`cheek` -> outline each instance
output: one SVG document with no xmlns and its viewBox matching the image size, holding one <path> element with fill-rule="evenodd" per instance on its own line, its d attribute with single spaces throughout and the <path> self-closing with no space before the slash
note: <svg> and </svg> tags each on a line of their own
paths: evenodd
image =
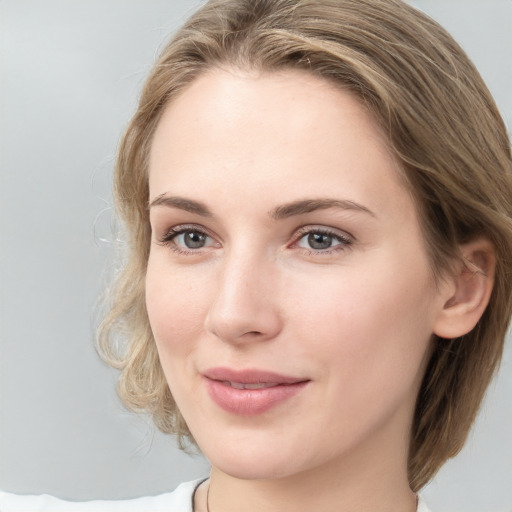
<svg viewBox="0 0 512 512">
<path fill-rule="evenodd" d="M 336 380 L 343 379 L 347 384 L 366 380 L 369 385 L 373 381 L 377 390 L 390 384 L 396 379 L 405 379 L 409 383 L 416 378 L 428 349 L 432 326 L 432 312 L 429 299 L 432 285 L 428 276 L 419 269 L 413 272 L 414 276 L 405 273 L 396 265 L 381 265 L 360 273 L 353 271 L 339 271 L 328 279 L 322 279 L 320 287 L 304 281 L 301 286 L 290 290 L 290 295 L 294 297 L 294 310 L 290 315 L 299 320 L 301 335 L 313 357 L 323 359 L 322 363 L 330 373 L 336 373 Z"/>
<path fill-rule="evenodd" d="M 174 355 L 185 354 L 193 349 L 190 342 L 203 326 L 206 292 L 203 281 L 188 278 L 187 273 L 177 270 L 171 271 L 166 263 L 150 257 L 148 264 L 146 280 L 146 300 L 148 316 L 152 330 L 163 365 L 169 352 Z"/>
</svg>

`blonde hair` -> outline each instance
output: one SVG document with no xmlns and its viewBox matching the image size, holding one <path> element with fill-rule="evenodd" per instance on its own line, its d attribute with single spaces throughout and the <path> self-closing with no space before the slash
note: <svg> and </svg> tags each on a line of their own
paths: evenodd
<svg viewBox="0 0 512 512">
<path fill-rule="evenodd" d="M 483 81 L 466 55 L 448 33 L 429 17 L 398 0 L 211 0 L 198 10 L 165 47 L 143 89 L 139 105 L 120 144 L 114 179 L 115 204 L 128 236 L 128 256 L 111 296 L 111 308 L 100 329 L 99 346 L 103 358 L 120 370 L 119 394 L 129 408 L 148 411 L 161 431 L 177 434 L 180 440 L 192 440 L 163 375 L 145 308 L 145 275 L 150 243 L 148 215 L 148 156 L 154 132 L 165 106 L 205 70 L 224 65 L 267 71 L 286 68 L 303 69 L 353 92 L 370 110 L 387 135 L 390 146 L 402 164 L 404 176 L 416 200 L 434 274 L 439 278 L 459 256 L 459 245 L 481 235 L 491 241 L 496 251 L 495 283 L 489 305 L 474 331 L 458 339 L 434 340 L 432 355 L 419 393 L 411 435 L 408 471 L 412 490 L 422 487 L 449 457 L 456 455 L 463 446 L 487 387 L 499 363 L 512 308 L 512 178 L 510 144 L 504 124 Z"/>
</svg>

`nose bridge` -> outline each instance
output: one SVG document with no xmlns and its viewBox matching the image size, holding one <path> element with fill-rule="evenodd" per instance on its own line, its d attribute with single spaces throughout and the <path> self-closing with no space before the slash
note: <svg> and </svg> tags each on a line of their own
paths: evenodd
<svg viewBox="0 0 512 512">
<path fill-rule="evenodd" d="M 249 244 L 241 245 L 237 248 L 233 247 L 226 255 L 223 261 L 217 277 L 216 292 L 206 319 L 206 329 L 225 341 L 237 342 L 250 339 L 270 339 L 280 331 L 280 320 L 277 305 L 274 301 L 277 269 L 275 265 L 264 251 L 258 251 Z"/>
</svg>

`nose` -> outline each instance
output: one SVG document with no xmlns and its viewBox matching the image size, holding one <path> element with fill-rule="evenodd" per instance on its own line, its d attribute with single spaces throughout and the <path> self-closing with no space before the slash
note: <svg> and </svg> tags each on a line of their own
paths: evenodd
<svg viewBox="0 0 512 512">
<path fill-rule="evenodd" d="M 274 339 L 283 327 L 277 297 L 278 278 L 277 273 L 271 262 L 261 262 L 246 258 L 242 255 L 234 255 L 229 261 L 225 261 L 222 268 L 217 277 L 216 292 L 205 320 L 205 329 L 221 340 L 231 343 L 243 343 L 251 341 L 262 341 Z"/>
</svg>

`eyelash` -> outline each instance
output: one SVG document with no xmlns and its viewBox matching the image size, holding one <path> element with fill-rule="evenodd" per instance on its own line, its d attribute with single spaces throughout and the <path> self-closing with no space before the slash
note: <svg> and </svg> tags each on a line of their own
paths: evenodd
<svg viewBox="0 0 512 512">
<path fill-rule="evenodd" d="M 323 250 L 310 248 L 299 248 L 309 256 L 324 256 L 347 250 L 348 247 L 353 244 L 353 237 L 348 235 L 344 235 L 324 227 L 307 226 L 299 229 L 294 235 L 293 240 L 289 247 L 292 247 L 299 243 L 304 237 L 312 234 L 316 234 L 330 237 L 340 243 L 336 245 Z M 158 244 L 165 246 L 174 252 L 181 255 L 197 255 L 204 247 L 193 249 L 192 248 L 186 249 L 178 245 L 174 240 L 179 236 L 185 233 L 193 233 L 213 239 L 213 237 L 205 230 L 199 226 L 195 225 L 179 225 L 170 229 L 158 240 Z"/>
<path fill-rule="evenodd" d="M 167 247 L 175 253 L 183 255 L 193 255 L 197 254 L 201 248 L 197 249 L 186 249 L 179 246 L 174 240 L 180 235 L 189 232 L 212 238 L 204 229 L 196 225 L 179 225 L 168 230 L 158 241 L 159 244 Z"/>
<path fill-rule="evenodd" d="M 312 248 L 309 249 L 305 248 L 300 248 L 303 250 L 310 256 L 326 256 L 331 255 L 334 253 L 341 252 L 347 250 L 354 241 L 353 237 L 346 234 L 342 234 L 329 228 L 312 226 L 307 226 L 300 229 L 295 233 L 292 245 L 295 245 L 306 236 L 313 234 L 317 234 L 330 237 L 334 240 L 339 242 L 339 244 L 323 250 L 319 249 L 316 250 Z"/>
</svg>

